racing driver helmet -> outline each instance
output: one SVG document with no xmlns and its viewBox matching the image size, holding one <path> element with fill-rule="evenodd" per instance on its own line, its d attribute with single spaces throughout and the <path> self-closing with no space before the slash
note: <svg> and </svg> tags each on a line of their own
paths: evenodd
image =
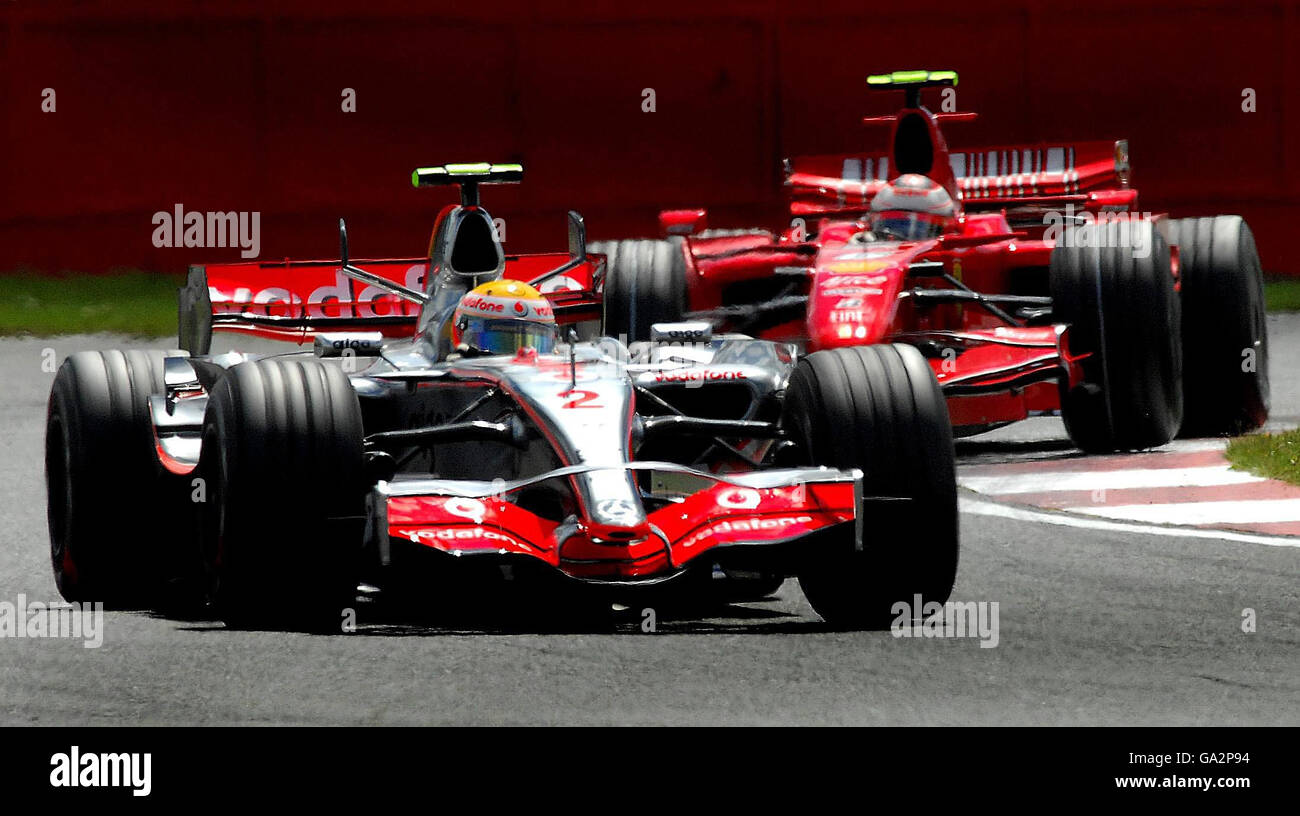
<svg viewBox="0 0 1300 816">
<path fill-rule="evenodd" d="M 871 201 L 869 222 L 871 231 L 877 238 L 891 238 L 895 240 L 916 241 L 937 238 L 954 221 L 956 209 L 954 202 L 945 188 L 923 174 L 904 174 L 885 184 Z"/>
<path fill-rule="evenodd" d="M 542 354 L 553 350 L 559 334 L 550 302 L 528 283 L 511 280 L 497 280 L 482 284 L 462 296 L 453 314 L 451 330 L 452 346 L 458 350 L 481 354 L 513 354 L 524 348 L 531 348 Z"/>
</svg>

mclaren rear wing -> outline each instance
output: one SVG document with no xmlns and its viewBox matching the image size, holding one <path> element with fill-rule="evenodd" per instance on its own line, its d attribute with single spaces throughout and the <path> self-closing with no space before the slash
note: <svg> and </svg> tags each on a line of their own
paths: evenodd
<svg viewBox="0 0 1300 816">
<path fill-rule="evenodd" d="M 209 352 L 213 331 L 227 331 L 302 344 L 312 342 L 318 333 L 336 331 L 377 331 L 388 337 L 408 337 L 413 335 L 421 306 L 380 285 L 369 284 L 345 274 L 340 260 L 231 263 L 190 267 L 187 282 L 178 292 L 180 347 L 195 355 Z M 561 252 L 506 257 L 505 277 L 535 283 L 552 303 L 559 324 L 599 319 L 601 312 L 598 290 L 604 269 L 601 256 L 574 256 Z M 357 261 L 369 274 L 422 293 L 429 262 L 425 257 Z"/>
</svg>

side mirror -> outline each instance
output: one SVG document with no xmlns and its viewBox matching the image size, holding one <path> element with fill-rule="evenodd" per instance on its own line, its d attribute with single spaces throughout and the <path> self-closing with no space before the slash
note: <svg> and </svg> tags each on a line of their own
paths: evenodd
<svg viewBox="0 0 1300 816">
<path fill-rule="evenodd" d="M 580 260 L 585 258 L 587 251 L 587 244 L 585 226 L 585 222 L 581 214 L 570 209 L 567 214 L 568 222 L 568 251 L 571 258 Z"/>
<path fill-rule="evenodd" d="M 414 303 L 423 305 L 429 298 L 424 292 L 411 289 L 394 281 L 351 265 L 345 219 L 339 218 L 340 270 L 349 277 L 367 284 L 375 286 Z M 317 356 L 322 356 L 317 345 Z M 317 337 L 318 344 L 321 338 Z M 383 342 L 381 336 L 379 342 Z"/>
</svg>

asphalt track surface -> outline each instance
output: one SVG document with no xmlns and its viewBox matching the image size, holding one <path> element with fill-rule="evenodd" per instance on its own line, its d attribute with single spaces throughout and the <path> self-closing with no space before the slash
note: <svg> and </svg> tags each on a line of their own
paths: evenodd
<svg viewBox="0 0 1300 816">
<path fill-rule="evenodd" d="M 87 650 L 79 640 L 0 638 L 0 724 L 977 724 L 1181 725 L 1300 724 L 1300 549 L 1058 526 L 1016 519 L 962 514 L 962 563 L 953 600 L 999 602 L 999 640 L 996 648 L 981 648 L 977 639 L 897 639 L 888 632 L 827 632 L 791 580 L 772 601 L 729 606 L 699 620 L 659 620 L 657 633 L 643 633 L 636 615 L 608 630 L 585 633 L 505 633 L 378 621 L 349 636 L 227 631 L 220 623 L 126 612 L 108 613 L 103 647 Z M 59 600 L 48 563 L 42 460 L 45 404 L 53 375 L 42 371 L 42 350 L 53 349 L 59 359 L 78 349 L 147 345 L 106 337 L 0 340 L 0 602 Z M 963 462 L 981 462 L 1059 456 L 1068 448 L 1060 421 L 1043 418 L 958 444 Z M 1300 423 L 1300 315 L 1270 317 L 1274 422 Z M 132 518 L 105 518 L 106 529 L 128 533 Z M 1255 609 L 1257 632 L 1242 632 L 1243 609 Z"/>
</svg>

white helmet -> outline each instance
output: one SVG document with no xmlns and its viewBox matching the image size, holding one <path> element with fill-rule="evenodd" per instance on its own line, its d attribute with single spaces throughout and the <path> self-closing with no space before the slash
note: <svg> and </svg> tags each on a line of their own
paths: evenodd
<svg viewBox="0 0 1300 816">
<path fill-rule="evenodd" d="M 916 241 L 939 237 L 953 222 L 957 208 L 946 189 L 925 175 L 911 173 L 902 175 L 883 186 L 870 203 L 870 230 L 879 237 L 889 237 L 906 241 Z"/>
</svg>

